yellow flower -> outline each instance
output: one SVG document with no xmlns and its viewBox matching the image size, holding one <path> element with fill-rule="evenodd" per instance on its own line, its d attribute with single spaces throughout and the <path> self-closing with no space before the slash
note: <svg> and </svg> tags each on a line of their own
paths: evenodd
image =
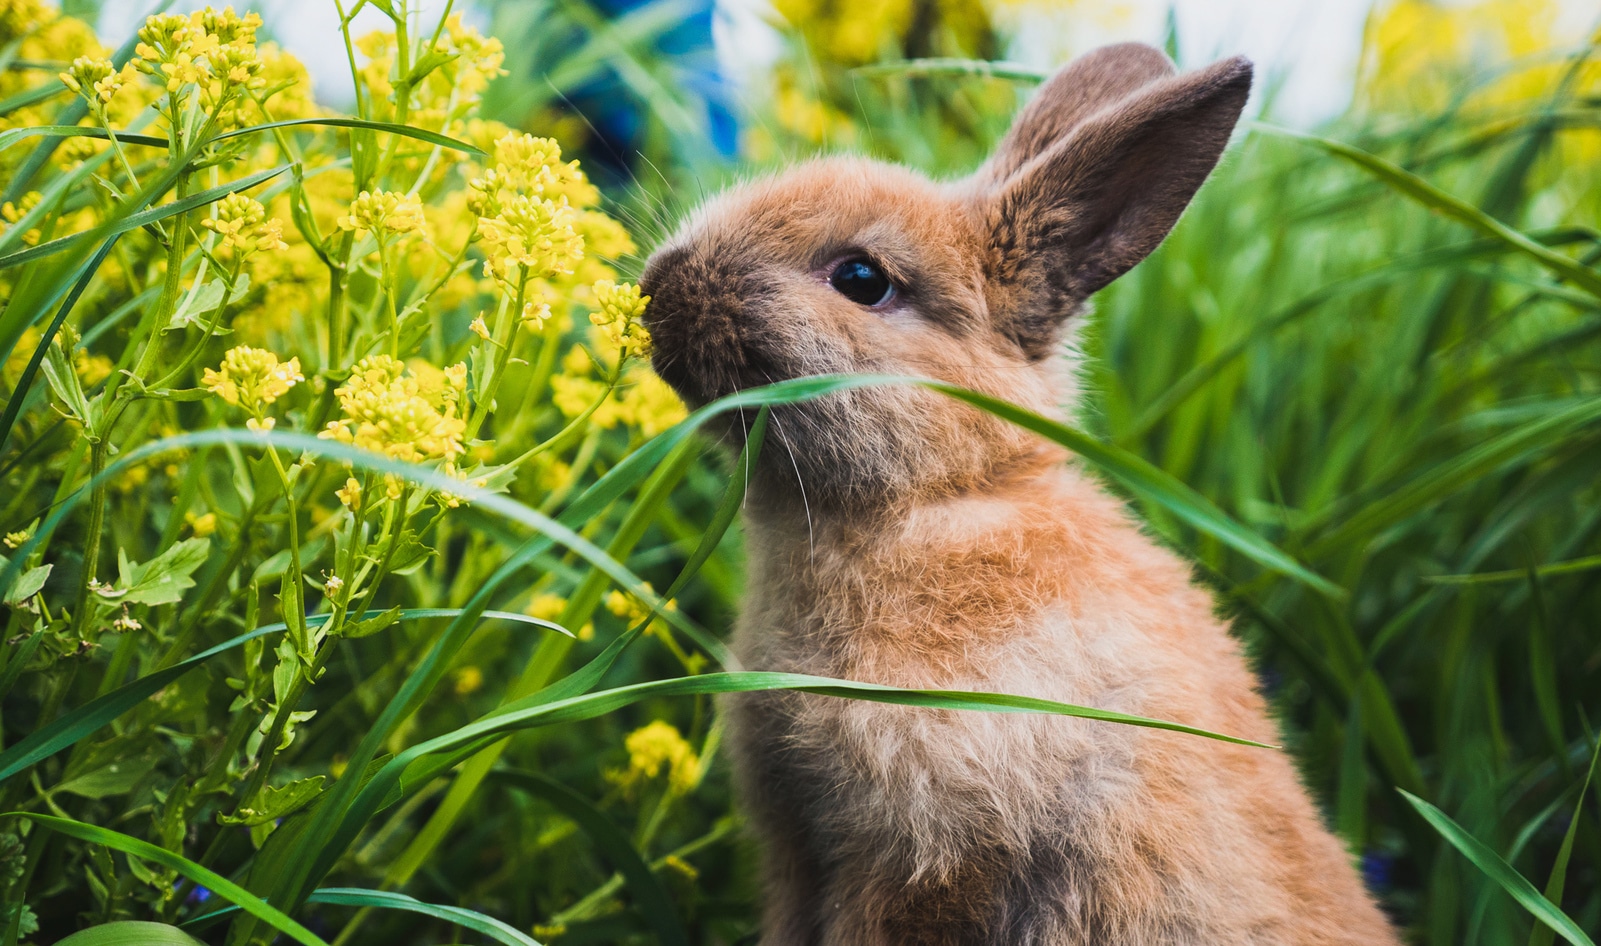
<svg viewBox="0 0 1601 946">
<path fill-rule="evenodd" d="M 525 304 L 519 322 L 530 331 L 537 332 L 543 330 L 545 323 L 551 316 L 551 306 L 547 303 L 541 303 L 537 305 L 533 301 Z"/>
<path fill-rule="evenodd" d="M 641 371 L 633 374 L 634 382 L 621 396 L 619 410 L 623 422 L 636 429 L 647 439 L 662 433 L 687 417 L 687 409 L 676 393 L 652 371 Z"/>
<path fill-rule="evenodd" d="M 584 241 L 575 229 L 577 214 L 569 205 L 526 194 L 516 194 L 504 202 L 494 216 L 479 218 L 479 230 L 485 256 L 484 275 L 514 285 L 526 277 L 542 278 L 571 272 L 573 264 L 584 257 Z"/>
<path fill-rule="evenodd" d="M 650 334 L 640 320 L 650 300 L 649 296 L 642 295 L 637 285 L 627 283 L 617 284 L 610 280 L 600 280 L 592 286 L 596 308 L 590 315 L 590 320 L 615 347 L 644 357 L 650 353 Z"/>
<path fill-rule="evenodd" d="M 336 491 L 336 496 L 340 499 L 341 503 L 353 511 L 359 510 L 361 505 L 362 491 L 361 483 L 355 477 L 349 477 L 343 487 Z"/>
<path fill-rule="evenodd" d="M 82 95 L 96 108 L 108 104 L 122 84 L 122 79 L 112 62 L 108 59 L 92 57 L 79 57 L 73 60 L 68 70 L 59 74 L 60 80 L 71 90 Z"/>
<path fill-rule="evenodd" d="M 215 533 L 217 525 L 217 518 L 215 513 L 209 512 L 198 516 L 192 513 L 185 513 L 185 519 L 196 538 L 204 538 Z"/>
<path fill-rule="evenodd" d="M 454 690 L 457 696 L 466 696 L 476 691 L 481 687 L 484 677 L 482 670 L 476 666 L 465 666 L 455 672 Z"/>
<path fill-rule="evenodd" d="M 14 550 L 19 548 L 31 538 L 31 530 L 23 530 L 7 533 L 4 538 L 4 544 L 9 548 Z"/>
<path fill-rule="evenodd" d="M 525 613 L 534 618 L 549 621 L 554 621 L 561 616 L 567 605 L 567 600 L 559 595 L 543 593 L 534 597 L 525 608 Z"/>
<path fill-rule="evenodd" d="M 109 376 L 114 368 L 110 358 L 104 355 L 91 353 L 82 348 L 78 348 L 73 351 L 73 365 L 82 385 L 91 387 L 99 383 Z"/>
<path fill-rule="evenodd" d="M 625 786 L 631 786 L 645 779 L 657 777 L 666 768 L 669 792 L 680 795 L 694 788 L 699 776 L 699 761 L 692 748 L 672 724 L 658 720 L 630 733 L 625 740 L 625 747 L 629 755 L 629 767 L 620 779 Z"/>
<path fill-rule="evenodd" d="M 285 250 L 289 247 L 282 238 L 282 224 L 277 218 L 267 219 L 264 206 L 250 197 L 236 193 L 227 196 L 217 203 L 216 217 L 202 220 L 202 226 L 220 235 L 219 249 L 235 249 L 243 256 L 261 250 L 270 251 Z"/>
<path fill-rule="evenodd" d="M 280 363 L 275 353 L 246 346 L 239 346 L 226 353 L 219 370 L 205 369 L 202 384 L 229 404 L 254 411 L 272 403 L 289 391 L 297 383 L 306 379 L 301 373 L 298 357 L 292 357 L 288 362 Z"/>
<path fill-rule="evenodd" d="M 407 462 L 454 461 L 464 450 L 465 419 L 457 414 L 464 396 L 465 370 L 447 369 L 448 384 L 436 387 L 427 385 L 406 371 L 405 365 L 388 355 L 377 355 L 358 362 L 350 378 L 335 391 L 345 417 L 330 423 L 320 435 Z"/>
<path fill-rule="evenodd" d="M 490 340 L 491 333 L 485 322 L 483 316 L 479 315 L 470 322 L 469 328 L 473 333 L 485 340 Z"/>
<path fill-rule="evenodd" d="M 362 191 L 350 205 L 348 214 L 339 218 L 338 224 L 343 230 L 372 231 L 381 235 L 395 235 L 424 230 L 425 222 L 421 202 L 416 195 L 390 191 Z"/>
</svg>

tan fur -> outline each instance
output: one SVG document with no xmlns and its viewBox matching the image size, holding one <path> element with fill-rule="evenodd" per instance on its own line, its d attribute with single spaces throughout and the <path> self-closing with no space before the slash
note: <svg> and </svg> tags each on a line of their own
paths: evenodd
<svg viewBox="0 0 1601 946">
<path fill-rule="evenodd" d="M 742 795 L 767 851 L 766 946 L 890 946 L 894 944 L 1340 944 L 1397 942 L 1335 838 L 1323 827 L 1286 754 L 1158 731 L 1059 717 L 927 710 L 788 693 L 738 695 L 726 703 Z M 1125 510 L 1054 445 L 922 387 L 861 389 L 778 409 L 748 507 L 749 591 L 735 645 L 746 666 L 888 684 L 1023 694 L 1172 720 L 1271 743 L 1279 736 L 1237 645 L 1182 561 L 1146 537 Z M 904 170 L 852 159 L 817 162 L 724 195 L 700 211 L 653 259 L 645 276 L 658 371 L 693 402 L 785 378 L 837 371 L 916 373 L 981 390 L 1053 415 L 1071 395 L 1069 360 L 1055 357 L 1084 298 L 1155 247 L 1213 165 L 1242 106 L 1250 68 L 1238 61 L 1182 77 L 1147 47 L 1115 47 L 1087 57 L 1047 85 L 990 164 L 966 181 L 937 185 Z M 828 284 L 831 267 L 854 254 L 869 257 L 895 281 L 900 295 L 877 310 L 848 301 Z"/>
</svg>

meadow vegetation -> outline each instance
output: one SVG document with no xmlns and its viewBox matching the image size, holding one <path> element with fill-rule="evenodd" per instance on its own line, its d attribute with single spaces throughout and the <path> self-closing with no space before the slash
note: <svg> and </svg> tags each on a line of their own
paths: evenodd
<svg viewBox="0 0 1601 946">
<path fill-rule="evenodd" d="M 923 706 L 1096 715 L 1093 709 L 970 694 L 914 693 L 726 668 L 721 643 L 740 592 L 739 501 L 769 407 L 871 379 L 798 379 L 690 414 L 648 367 L 638 263 L 694 190 L 735 172 L 707 152 L 692 102 L 648 40 L 669 0 L 609 24 L 582 2 L 489 5 L 489 29 L 367 0 L 392 26 L 345 42 L 357 96 L 348 116 L 317 104 L 304 65 L 269 41 L 254 14 L 163 12 L 117 49 L 42 0 L 0 0 L 0 394 L 0 593 L 0 942 L 110 942 L 137 921 L 151 943 L 754 942 L 754 860 L 729 797 L 713 694 L 777 686 Z M 1586 943 L 1601 924 L 1601 811 L 1593 788 L 1601 651 L 1601 33 L 1552 43 L 1550 2 L 1495 0 L 1449 9 L 1400 0 L 1375 13 L 1351 112 L 1312 135 L 1254 123 L 1161 251 L 1097 298 L 1079 340 L 1083 396 L 1070 427 L 951 391 L 1069 446 L 1127 496 L 1157 534 L 1192 557 L 1247 641 L 1308 780 L 1384 905 L 1417 943 Z M 845 149 L 955 176 L 980 161 L 1040 73 L 1002 61 L 1006 18 L 975 0 L 779 1 L 787 48 L 748 117 L 745 169 Z M 561 92 L 609 69 L 622 76 L 651 127 L 637 180 L 604 194 L 575 160 L 585 128 L 560 111 Z M 723 454 L 696 430 L 735 407 L 758 418 L 744 454 Z"/>
</svg>

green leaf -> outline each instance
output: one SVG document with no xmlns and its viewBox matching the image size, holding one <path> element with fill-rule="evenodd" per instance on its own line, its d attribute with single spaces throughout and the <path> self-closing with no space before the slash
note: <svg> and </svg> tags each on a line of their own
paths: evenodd
<svg viewBox="0 0 1601 946">
<path fill-rule="evenodd" d="M 131 563 L 120 548 L 118 554 L 119 579 L 114 592 L 104 596 L 125 604 L 163 605 L 181 601 L 184 592 L 195 584 L 191 576 L 206 560 L 210 546 L 210 538 L 193 538 L 176 543 L 151 561 L 141 564 Z"/>
<path fill-rule="evenodd" d="M 326 870 L 375 814 L 388 804 L 411 763 L 431 754 L 453 752 L 467 746 L 480 745 L 488 737 L 539 727 L 595 718 L 647 699 L 675 696 L 786 690 L 914 707 L 1060 715 L 1191 734 L 1235 744 L 1270 749 L 1275 747 L 1174 722 L 1036 698 L 984 692 L 908 689 L 789 673 L 732 671 L 646 682 L 552 701 L 544 691 L 506 705 L 468 725 L 410 747 L 390 760 L 361 788 L 323 844 L 323 856 L 313 873 Z"/>
<path fill-rule="evenodd" d="M 155 768 L 155 758 L 136 758 L 115 761 L 94 771 L 69 779 L 51 788 L 52 793 L 68 793 L 91 799 L 99 799 L 124 794 L 130 791 Z"/>
<path fill-rule="evenodd" d="M 8 605 L 17 606 L 41 590 L 48 578 L 53 568 L 53 564 L 44 564 L 30 569 L 22 574 L 10 590 L 5 593 L 4 602 Z"/>
<path fill-rule="evenodd" d="M 161 923 L 131 920 L 108 923 L 82 930 L 58 941 L 56 946 L 207 946 L 203 942 L 175 927 Z"/>
<path fill-rule="evenodd" d="M 264 787 L 258 796 L 246 807 L 241 807 L 237 815 L 218 815 L 218 823 L 251 826 L 262 825 L 290 815 L 310 802 L 322 793 L 326 776 L 319 775 L 293 781 L 281 787 Z"/>
<path fill-rule="evenodd" d="M 328 117 L 284 120 L 246 127 L 217 135 L 211 140 L 220 141 L 275 129 L 309 126 L 337 127 L 380 131 L 423 141 L 443 147 L 483 157 L 485 152 L 473 145 L 430 130 L 407 125 L 352 118 Z"/>
<path fill-rule="evenodd" d="M 1425 576 L 1422 580 L 1431 584 L 1451 585 L 1464 584 L 1484 584 L 1527 581 L 1529 574 L 1529 569 L 1512 569 L 1503 571 L 1448 575 Z M 1601 554 L 1538 566 L 1533 571 L 1541 578 L 1601 569 Z"/>
<path fill-rule="evenodd" d="M 628 835 L 583 796 L 549 777 L 531 771 L 501 770 L 492 773 L 492 777 L 505 784 L 541 798 L 577 824 L 597 847 L 604 858 L 624 879 L 632 895 L 635 907 L 654 931 L 661 946 L 688 946 L 689 940 L 672 899 L 665 886 L 630 840 Z"/>
<path fill-rule="evenodd" d="M 540 946 L 539 942 L 504 922 L 479 912 L 460 907 L 430 904 L 400 893 L 356 888 L 330 888 L 315 890 L 306 900 L 311 903 L 406 911 L 440 919 L 483 934 L 507 946 Z M 239 912 L 239 907 L 226 907 L 203 915 L 183 924 L 186 929 L 203 929 L 230 915 Z"/>
<path fill-rule="evenodd" d="M 1390 162 L 1357 147 L 1318 136 L 1255 122 L 1254 128 L 1268 133 L 1305 142 L 1352 163 L 1375 176 L 1395 190 L 1420 204 L 1455 220 L 1526 255 L 1559 276 L 1601 298 L 1601 273 L 1545 246 L 1460 199 Z"/>
<path fill-rule="evenodd" d="M 434 553 L 434 549 L 422 543 L 414 531 L 409 529 L 402 532 L 398 539 L 391 558 L 389 570 L 393 575 L 409 575 L 421 568 Z"/>
<path fill-rule="evenodd" d="M 1525 878 L 1490 848 L 1466 831 L 1436 807 L 1404 790 L 1397 789 L 1433 828 L 1487 876 L 1494 881 L 1537 919 L 1575 946 L 1596 946 L 1593 942 L 1575 923 L 1548 900 Z"/>
<path fill-rule="evenodd" d="M 305 946 L 328 946 L 322 939 L 277 909 L 228 879 L 177 854 L 136 838 L 100 827 L 69 819 L 26 812 L 11 812 L 4 816 L 25 818 L 42 827 L 91 843 L 114 849 L 167 867 L 235 904 L 275 929 Z"/>
<path fill-rule="evenodd" d="M 0 151 L 24 140 L 35 137 L 51 137 L 55 138 L 86 137 L 108 139 L 112 136 L 103 128 L 88 126 L 62 125 L 45 125 L 10 129 L 0 132 Z M 169 144 L 167 138 L 119 131 L 114 134 L 118 142 L 167 148 Z"/>
<path fill-rule="evenodd" d="M 276 623 L 234 637 L 172 666 L 140 678 L 59 717 L 0 752 L 0 783 L 98 730 L 184 674 L 220 654 L 266 635 L 286 630 L 286 624 Z M 462 609 L 414 609 L 401 612 L 401 621 L 460 616 Z M 521 615 L 502 612 L 484 612 L 483 616 L 566 631 L 547 622 Z M 308 622 L 325 623 L 331 615 L 322 614 L 309 617 Z M 30 643 L 41 636 L 41 632 L 30 639 Z"/>
<path fill-rule="evenodd" d="M 1190 487 L 1131 452 L 1010 403 L 946 383 L 917 380 L 925 386 L 975 406 L 1023 428 L 1034 431 L 1067 448 L 1202 533 L 1216 539 L 1268 569 L 1293 578 L 1337 601 L 1346 598 L 1346 590 L 1312 571 L 1250 529 L 1237 522 Z"/>
<path fill-rule="evenodd" d="M 289 169 L 290 165 L 281 166 L 254 173 L 234 181 L 193 194 L 188 197 L 112 220 L 89 231 L 60 238 L 0 257 L 0 269 L 12 267 L 62 251 L 82 241 L 93 241 L 132 230 L 213 202 L 233 193 L 249 189 L 275 177 Z"/>
<path fill-rule="evenodd" d="M 863 76 L 927 76 L 938 75 L 977 76 L 1037 84 L 1050 77 L 1051 72 L 1012 62 L 983 60 L 949 57 L 930 57 L 924 58 L 876 63 L 851 69 L 852 73 Z"/>
<path fill-rule="evenodd" d="M 341 636 L 350 639 L 359 639 L 376 634 L 386 629 L 399 619 L 400 610 L 397 606 L 376 616 L 349 624 L 344 630 Z"/>
<path fill-rule="evenodd" d="M 187 293 L 163 330 L 169 331 L 191 327 L 204 328 L 215 311 L 224 303 L 225 281 L 220 277 L 207 282 L 197 290 Z M 248 293 L 250 286 L 250 275 L 242 272 L 235 281 L 233 291 L 228 296 L 226 301 L 231 304 L 239 301 Z"/>
<path fill-rule="evenodd" d="M 1578 827 L 1582 818 L 1584 800 L 1595 773 L 1598 758 L 1601 758 L 1601 740 L 1592 751 L 1591 761 L 1575 801 L 1575 811 L 1570 821 L 1552 868 L 1544 893 L 1545 900 L 1554 905 L 1561 905 L 1565 888 L 1567 872 Z M 1549 946 L 1553 941 L 1553 929 L 1546 925 L 1537 925 L 1531 932 L 1529 946 Z"/>
</svg>

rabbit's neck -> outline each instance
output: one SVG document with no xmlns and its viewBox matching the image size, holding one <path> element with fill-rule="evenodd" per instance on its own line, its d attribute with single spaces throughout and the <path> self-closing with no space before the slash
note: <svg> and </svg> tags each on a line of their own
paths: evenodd
<svg viewBox="0 0 1601 946">
<path fill-rule="evenodd" d="M 1131 565 L 1138 565 L 1143 585 L 1131 594 L 1182 595 L 1188 588 L 1188 570 L 1166 553 L 1153 548 L 1115 500 L 1073 468 L 1057 466 L 998 484 L 995 488 L 850 515 L 757 505 L 749 519 L 749 585 L 740 644 L 743 658 L 751 668 L 803 671 L 902 685 L 944 685 L 986 677 L 983 662 L 1056 624 L 1041 620 L 1042 613 L 1079 611 L 1087 597 L 1104 598 L 1126 584 Z"/>
</svg>

